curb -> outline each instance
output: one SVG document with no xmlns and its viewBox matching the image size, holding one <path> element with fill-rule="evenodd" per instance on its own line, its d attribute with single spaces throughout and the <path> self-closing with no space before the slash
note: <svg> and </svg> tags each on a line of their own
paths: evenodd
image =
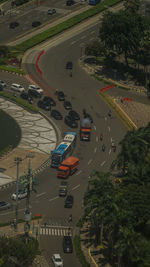
<svg viewBox="0 0 150 267">
<path fill-rule="evenodd" d="M 13 72 L 6 70 L 0 69 L 1 72 L 4 72 L 17 75 L 18 76 L 25 76 L 27 74 L 23 74 L 12 71 Z"/>
</svg>

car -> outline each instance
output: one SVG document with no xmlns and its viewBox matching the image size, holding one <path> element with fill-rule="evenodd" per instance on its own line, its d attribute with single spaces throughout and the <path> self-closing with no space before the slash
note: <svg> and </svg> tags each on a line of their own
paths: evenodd
<svg viewBox="0 0 150 267">
<path fill-rule="evenodd" d="M 69 60 L 66 64 L 66 69 L 72 69 L 73 67 L 73 63 L 70 61 Z"/>
<path fill-rule="evenodd" d="M 49 97 L 50 96 L 46 96 L 43 98 L 43 102 L 50 104 L 52 106 L 56 106 L 56 103 L 53 98 Z"/>
<path fill-rule="evenodd" d="M 39 100 L 37 104 L 38 106 L 39 107 L 47 111 L 51 110 L 51 105 L 49 103 L 42 101 L 44 100 Z"/>
<path fill-rule="evenodd" d="M 11 204 L 7 202 L 4 201 L 0 201 L 0 210 L 3 210 L 11 208 Z"/>
<path fill-rule="evenodd" d="M 41 93 L 40 93 L 37 91 L 33 89 L 29 89 L 28 92 L 29 96 L 35 98 L 41 98 L 42 97 Z"/>
<path fill-rule="evenodd" d="M 72 103 L 71 105 L 70 101 L 64 101 L 64 105 L 65 109 L 69 110 L 72 109 Z"/>
<path fill-rule="evenodd" d="M 27 197 L 27 190 L 18 190 L 18 198 L 19 200 Z M 12 194 L 11 198 L 12 200 L 16 200 L 16 192 Z"/>
<path fill-rule="evenodd" d="M 54 9 L 49 9 L 47 13 L 49 14 L 47 15 L 52 15 L 56 13 L 56 9 L 52 8 Z"/>
<path fill-rule="evenodd" d="M 52 110 L 51 112 L 51 116 L 55 118 L 57 120 L 61 120 L 63 117 L 60 112 L 56 110 Z"/>
<path fill-rule="evenodd" d="M 26 92 L 24 92 L 20 94 L 20 97 L 25 100 L 29 100 L 27 101 L 31 104 L 33 104 L 33 100 L 32 96 L 31 96 Z"/>
<path fill-rule="evenodd" d="M 0 83 L 0 91 L 3 91 L 3 87 Z"/>
<path fill-rule="evenodd" d="M 63 239 L 63 249 L 64 253 L 72 253 L 73 251 L 73 247 L 72 240 L 70 236 L 64 236 Z"/>
<path fill-rule="evenodd" d="M 15 21 L 13 23 L 12 21 L 9 25 L 9 28 L 14 29 L 14 28 L 19 26 L 19 23 Z"/>
<path fill-rule="evenodd" d="M 64 122 L 70 127 L 73 128 L 78 128 L 78 123 L 69 116 L 65 116 Z"/>
<path fill-rule="evenodd" d="M 65 198 L 65 202 L 64 207 L 67 208 L 72 208 L 74 200 L 73 196 L 72 195 L 68 195 L 66 199 Z"/>
<path fill-rule="evenodd" d="M 61 91 L 60 90 L 57 94 L 57 96 L 59 101 L 64 101 L 65 100 L 65 96 L 63 92 Z"/>
<path fill-rule="evenodd" d="M 86 113 L 84 116 L 85 118 L 89 118 L 92 124 L 93 122 L 93 120 L 90 114 Z"/>
<path fill-rule="evenodd" d="M 74 0 L 67 0 L 66 3 L 67 6 L 70 6 L 76 3 L 75 2 Z"/>
<path fill-rule="evenodd" d="M 3 88 L 7 86 L 5 82 L 1 80 L 0 79 L 0 84 Z"/>
<path fill-rule="evenodd" d="M 21 85 L 13 83 L 14 84 L 12 84 L 10 89 L 13 91 L 21 93 L 25 91 L 24 87 L 21 86 Z"/>
<path fill-rule="evenodd" d="M 71 118 L 72 117 L 73 120 L 80 120 L 80 118 L 79 114 L 75 111 L 74 110 L 70 110 L 68 114 Z"/>
<path fill-rule="evenodd" d="M 29 84 L 28 90 L 30 90 L 31 89 L 36 91 L 42 95 L 43 94 L 43 90 L 38 86 L 31 84 L 30 86 Z"/>
<path fill-rule="evenodd" d="M 60 255 L 61 254 L 53 254 L 52 257 L 52 261 L 55 267 L 63 267 L 63 261 Z"/>
<path fill-rule="evenodd" d="M 33 22 L 32 23 L 32 27 L 37 27 L 41 25 L 41 22 L 39 21 L 35 21 Z"/>
</svg>

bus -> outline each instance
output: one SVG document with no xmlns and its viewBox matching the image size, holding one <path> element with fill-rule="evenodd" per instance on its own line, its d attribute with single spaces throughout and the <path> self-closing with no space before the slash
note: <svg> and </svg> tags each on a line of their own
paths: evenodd
<svg viewBox="0 0 150 267">
<path fill-rule="evenodd" d="M 52 153 L 51 156 L 51 167 L 56 168 L 58 168 L 59 167 L 61 163 L 66 157 L 67 156 L 71 154 L 75 146 L 76 142 L 77 135 L 76 132 L 66 132 L 65 136 L 63 140 Z"/>
</svg>

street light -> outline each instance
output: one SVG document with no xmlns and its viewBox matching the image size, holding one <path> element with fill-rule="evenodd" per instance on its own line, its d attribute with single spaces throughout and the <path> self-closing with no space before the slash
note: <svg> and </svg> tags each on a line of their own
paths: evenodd
<svg viewBox="0 0 150 267">
<path fill-rule="evenodd" d="M 20 157 L 16 157 L 14 160 L 17 165 L 17 171 L 16 186 L 16 207 L 15 218 L 14 227 L 16 230 L 17 231 L 18 216 L 18 188 L 19 174 L 19 165 L 22 160 Z"/>
</svg>

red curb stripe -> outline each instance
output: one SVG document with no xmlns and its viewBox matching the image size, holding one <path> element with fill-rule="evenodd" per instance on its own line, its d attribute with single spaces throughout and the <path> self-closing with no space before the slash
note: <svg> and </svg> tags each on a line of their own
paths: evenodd
<svg viewBox="0 0 150 267">
<path fill-rule="evenodd" d="M 110 85 L 107 87 L 100 89 L 99 92 L 103 92 L 109 89 L 114 88 L 114 87 L 113 83 L 112 85 Z"/>
<path fill-rule="evenodd" d="M 125 101 L 132 102 L 132 98 L 127 98 L 127 97 L 123 99 Z"/>
<path fill-rule="evenodd" d="M 36 60 L 36 65 L 37 71 L 38 71 L 40 75 L 42 75 L 42 71 L 39 66 L 38 64 L 39 62 L 40 57 L 44 54 L 44 50 L 42 50 L 39 54 Z"/>
</svg>

